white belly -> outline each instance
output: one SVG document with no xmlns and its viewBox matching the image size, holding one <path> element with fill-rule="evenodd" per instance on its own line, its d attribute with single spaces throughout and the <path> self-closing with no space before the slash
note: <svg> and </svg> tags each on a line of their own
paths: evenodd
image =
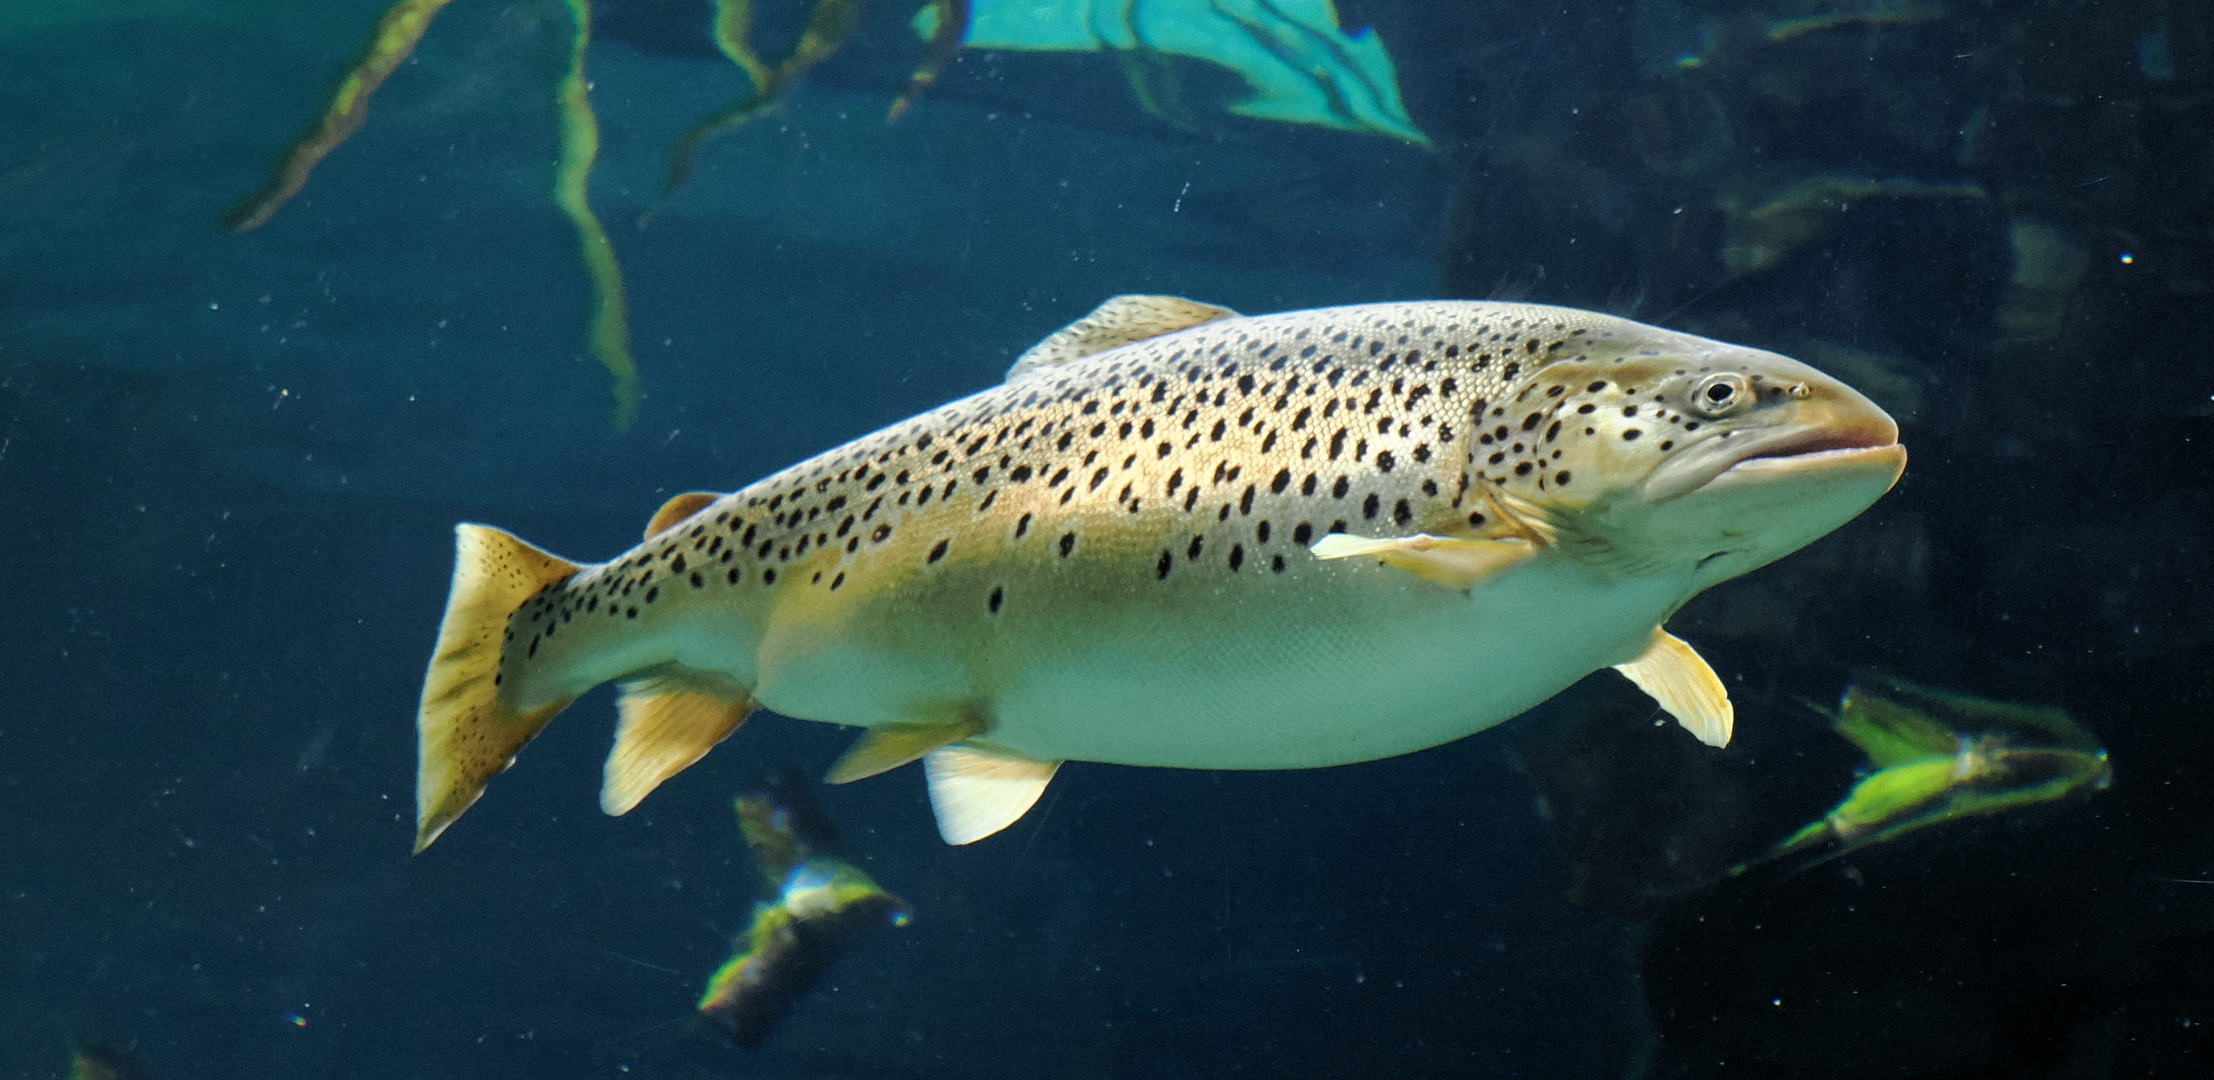
<svg viewBox="0 0 2214 1080">
<path fill-rule="evenodd" d="M 1316 767 L 1389 757 L 1448 742 L 1515 717 L 1593 671 L 1637 656 L 1655 627 L 1691 589 L 1678 577 L 1606 578 L 1575 564 L 1542 558 L 1464 596 L 1381 566 L 1338 577 L 1334 588 L 1281 599 L 1174 612 L 1143 608 L 1072 614 L 975 646 L 996 654 L 982 664 L 958 650 L 888 650 L 846 640 L 774 663 L 756 691 L 761 704 L 789 716 L 865 725 L 912 718 L 911 701 L 974 700 L 993 725 L 982 742 L 1041 760 L 1085 760 L 1147 766 L 1248 769 Z"/>
</svg>

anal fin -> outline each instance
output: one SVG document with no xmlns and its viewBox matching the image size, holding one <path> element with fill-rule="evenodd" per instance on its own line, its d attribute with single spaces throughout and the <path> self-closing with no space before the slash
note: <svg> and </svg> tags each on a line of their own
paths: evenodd
<svg viewBox="0 0 2214 1080">
<path fill-rule="evenodd" d="M 897 722 L 871 726 L 832 766 L 824 779 L 827 784 L 844 784 L 886 772 L 921 758 L 939 748 L 983 733 L 987 728 L 986 722 L 972 710 L 964 710 L 963 715 L 953 720 L 938 722 Z"/>
<path fill-rule="evenodd" d="M 661 672 L 623 683 L 618 701 L 619 718 L 615 743 L 605 763 L 600 801 L 604 813 L 617 816 L 627 813 L 658 785 L 702 758 L 710 750 L 734 732 L 755 707 L 745 689 L 713 677 L 687 672 Z"/>
<path fill-rule="evenodd" d="M 963 845 L 987 838 L 1015 822 L 1038 800 L 1061 764 L 958 744 L 933 749 L 924 759 L 929 796 L 940 834 L 947 844 Z"/>
<path fill-rule="evenodd" d="M 1314 543 L 1310 549 L 1317 558 L 1327 560 L 1367 556 L 1445 587 L 1466 591 L 1485 578 L 1519 563 L 1536 552 L 1536 545 L 1528 540 L 1517 538 L 1475 540 L 1439 537 L 1423 534 L 1394 538 L 1371 538 L 1333 532 Z"/>
<path fill-rule="evenodd" d="M 1715 747 L 1727 746 L 1734 728 L 1734 710 L 1722 681 L 1690 645 L 1657 626 L 1645 650 L 1633 660 L 1614 666 L 1703 743 Z"/>
</svg>

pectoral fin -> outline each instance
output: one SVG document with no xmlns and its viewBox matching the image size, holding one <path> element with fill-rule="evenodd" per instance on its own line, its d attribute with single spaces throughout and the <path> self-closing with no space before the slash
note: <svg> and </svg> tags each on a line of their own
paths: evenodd
<svg viewBox="0 0 2214 1080">
<path fill-rule="evenodd" d="M 735 731 L 755 707 L 744 689 L 690 674 L 659 674 L 621 684 L 618 706 L 619 720 L 615 743 L 604 766 L 601 808 L 611 816 L 626 814 L 662 782 L 691 765 Z"/>
<path fill-rule="evenodd" d="M 983 733 L 988 727 L 983 717 L 965 709 L 960 717 L 951 721 L 881 724 L 868 728 L 831 767 L 825 777 L 825 783 L 844 784 L 886 772 L 921 758 L 940 747 Z"/>
<path fill-rule="evenodd" d="M 1314 556 L 1326 560 L 1366 556 L 1449 588 L 1465 591 L 1486 577 L 1519 563 L 1536 552 L 1536 544 L 1524 539 L 1473 540 L 1438 537 L 1424 534 L 1395 538 L 1369 538 L 1333 532 L 1311 546 Z"/>
<path fill-rule="evenodd" d="M 924 759 L 929 795 L 941 836 L 948 844 L 963 845 L 988 837 L 1017 821 L 1040 797 L 1061 763 L 1042 761 L 960 745 L 949 745 L 930 751 Z"/>
<path fill-rule="evenodd" d="M 1648 645 L 1637 658 L 1614 667 L 1650 696 L 1701 742 L 1714 747 L 1726 746 L 1733 732 L 1734 710 L 1722 681 L 1690 645 L 1657 626 Z"/>
</svg>

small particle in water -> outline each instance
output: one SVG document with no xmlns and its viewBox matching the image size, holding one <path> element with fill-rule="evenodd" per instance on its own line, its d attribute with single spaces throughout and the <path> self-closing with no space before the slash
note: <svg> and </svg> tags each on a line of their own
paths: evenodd
<svg viewBox="0 0 2214 1080">
<path fill-rule="evenodd" d="M 284 1021 L 296 1027 L 305 1027 L 308 1020 L 297 1011 L 289 1011 L 283 1015 Z"/>
<path fill-rule="evenodd" d="M 2130 265 L 2134 264 L 2134 255 L 2130 252 L 2122 252 L 2119 256 L 2119 261 L 2125 265 Z"/>
</svg>

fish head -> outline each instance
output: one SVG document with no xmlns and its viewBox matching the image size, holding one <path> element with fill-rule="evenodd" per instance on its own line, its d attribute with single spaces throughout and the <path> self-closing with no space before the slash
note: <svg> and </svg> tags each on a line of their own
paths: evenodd
<svg viewBox="0 0 2214 1080">
<path fill-rule="evenodd" d="M 1895 421 L 1873 402 L 1836 378 L 1780 354 L 1642 326 L 1643 333 L 1610 333 L 1577 353 L 1543 365 L 1508 398 L 1485 408 L 1473 461 L 1507 512 L 1578 559 L 1623 573 L 1692 572 L 1694 591 L 1766 564 L 1822 536 L 1860 513 L 1894 485 L 1906 462 Z"/>
</svg>

